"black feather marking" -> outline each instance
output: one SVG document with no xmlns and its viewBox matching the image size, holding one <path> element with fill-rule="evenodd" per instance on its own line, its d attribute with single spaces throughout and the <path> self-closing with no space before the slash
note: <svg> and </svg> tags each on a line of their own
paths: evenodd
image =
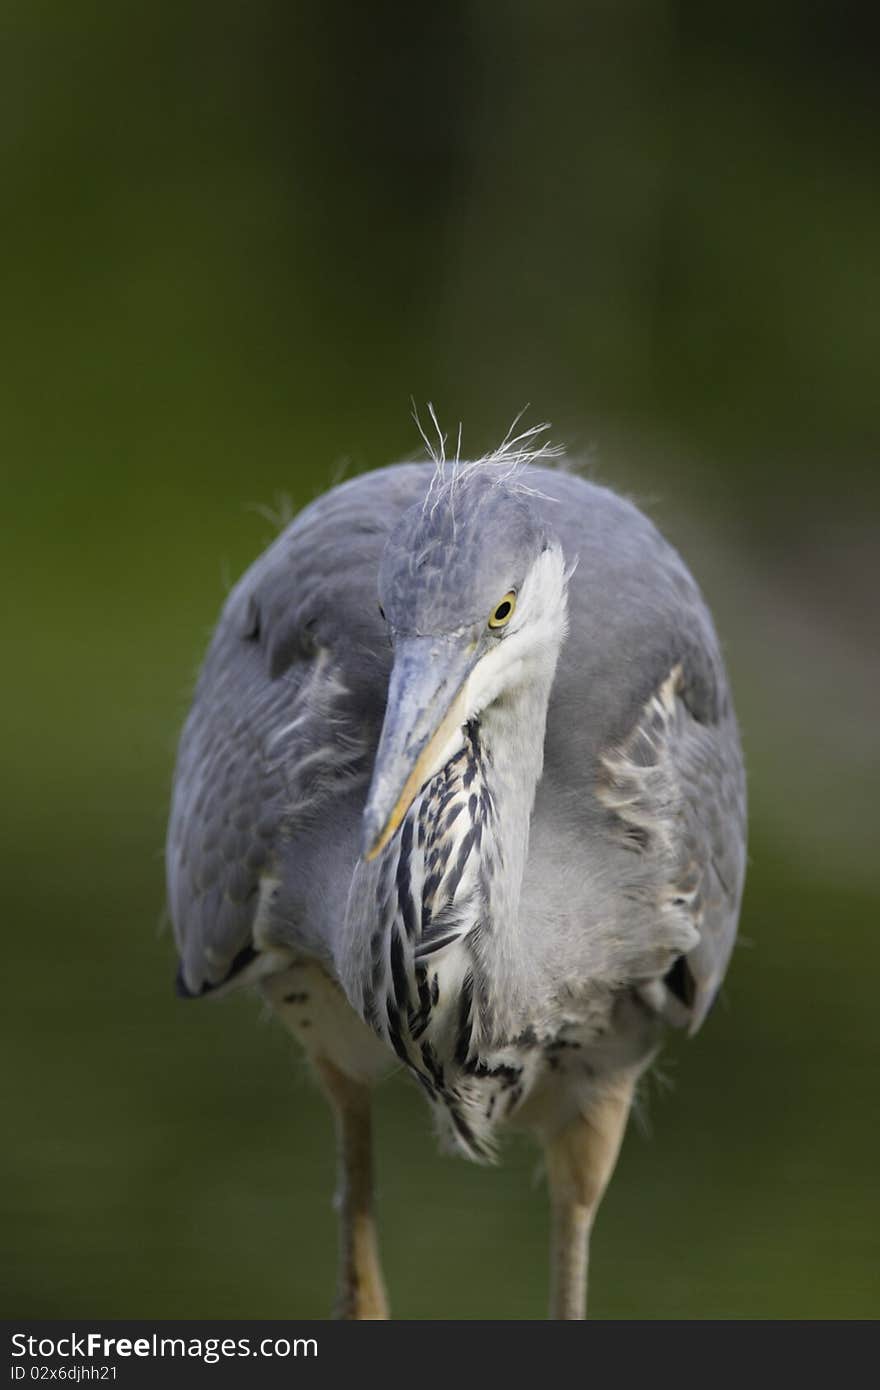
<svg viewBox="0 0 880 1390">
<path fill-rule="evenodd" d="M 426 1031 L 429 1021 L 429 1016 L 426 1016 L 422 1010 L 409 1010 L 407 1021 L 410 1036 L 414 1042 L 418 1042 Z"/>
<path fill-rule="evenodd" d="M 398 929 L 394 927 L 391 934 L 390 949 L 390 959 L 395 1000 L 399 1010 L 403 1011 L 408 1007 L 410 998 L 409 982 L 407 976 L 403 943 Z"/>
<path fill-rule="evenodd" d="M 442 1092 L 444 1086 L 444 1070 L 430 1041 L 423 1041 L 420 1050 L 423 1062 L 436 1087 Z"/>
<path fill-rule="evenodd" d="M 426 843 L 427 829 L 428 798 L 424 797 L 420 803 L 418 815 L 418 834 L 417 841 L 419 849 L 423 849 Z"/>
<path fill-rule="evenodd" d="M 459 800 L 451 808 L 446 816 L 445 822 L 441 825 L 438 824 L 438 834 L 442 837 L 447 836 L 453 825 L 463 809 L 463 803 Z"/>
<path fill-rule="evenodd" d="M 395 1052 L 407 1065 L 411 1065 L 410 1059 L 402 1039 L 400 1028 L 400 1016 L 391 997 L 386 997 L 386 1015 L 388 1023 L 388 1037 Z"/>
<path fill-rule="evenodd" d="M 462 985 L 459 1003 L 459 1013 L 458 1030 L 454 1055 L 456 1063 L 460 1066 L 465 1065 L 472 1042 L 472 1022 L 473 976 L 469 971 L 465 976 Z"/>
<path fill-rule="evenodd" d="M 461 921 L 461 909 L 459 905 L 447 898 L 443 906 L 431 916 L 430 928 L 423 930 L 421 935 L 422 941 L 426 942 L 446 933 L 454 928 L 456 932 L 460 927 Z"/>
<path fill-rule="evenodd" d="M 437 1090 L 432 1081 L 417 1067 L 411 1065 L 411 1073 L 424 1089 L 431 1101 L 436 1102 L 438 1098 Z"/>
<path fill-rule="evenodd" d="M 437 867 L 441 872 L 445 872 L 445 869 L 451 854 L 452 844 L 451 840 L 444 840 L 438 847 L 436 863 Z"/>
<path fill-rule="evenodd" d="M 198 991 L 191 991 L 184 980 L 182 965 L 178 970 L 175 983 L 176 992 L 179 998 L 192 999 L 202 997 L 214 991 L 227 983 L 255 959 L 259 953 L 250 942 L 236 954 L 226 975 L 215 984 L 204 983 Z"/>
<path fill-rule="evenodd" d="M 460 748 L 455 757 L 450 759 L 445 769 L 449 771 L 458 767 L 467 759 L 467 748 Z"/>
<path fill-rule="evenodd" d="M 398 901 L 408 939 L 412 940 L 416 934 L 418 925 L 416 909 L 411 890 L 410 864 L 413 839 L 413 820 L 408 817 L 404 823 L 396 876 Z"/>
<path fill-rule="evenodd" d="M 478 1154 L 482 1154 L 483 1150 L 477 1143 L 473 1131 L 461 1115 L 457 1107 L 449 1104 L 449 1113 L 455 1128 L 467 1147 Z"/>
<path fill-rule="evenodd" d="M 421 961 L 459 939 L 460 934 L 457 930 L 436 936 L 432 936 L 422 940 L 416 947 L 415 956 L 417 961 Z"/>
<path fill-rule="evenodd" d="M 522 1068 L 513 1065 L 502 1063 L 491 1066 L 477 1057 L 465 1062 L 464 1069 L 468 1074 L 480 1079 L 497 1079 L 503 1082 L 505 1088 L 515 1085 L 520 1079 L 522 1075 Z"/>
<path fill-rule="evenodd" d="M 408 1013 L 408 1027 L 413 1041 L 417 1041 L 425 1031 L 429 1023 L 432 1006 L 430 986 L 427 973 L 427 968 L 423 966 L 416 966 L 416 978 L 419 1002 L 419 1007 L 410 1009 Z"/>
<path fill-rule="evenodd" d="M 419 1003 L 419 1010 L 415 1013 L 415 1017 L 411 1024 L 411 1034 L 414 1040 L 421 1036 L 428 1025 L 433 1004 L 430 984 L 426 967 L 422 966 L 416 966 L 416 975 Z"/>
<path fill-rule="evenodd" d="M 693 1006 L 696 996 L 696 987 L 684 956 L 679 956 L 667 972 L 664 978 L 665 985 L 676 998 L 690 1010 Z"/>
<path fill-rule="evenodd" d="M 447 886 L 447 891 L 450 898 L 454 897 L 460 882 L 475 841 L 475 832 L 472 828 L 467 833 L 461 843 L 454 865 L 450 871 Z"/>
<path fill-rule="evenodd" d="M 430 919 L 432 909 L 441 881 L 441 873 L 435 869 L 427 875 L 423 883 L 422 900 L 422 914 L 423 932 Z"/>
</svg>

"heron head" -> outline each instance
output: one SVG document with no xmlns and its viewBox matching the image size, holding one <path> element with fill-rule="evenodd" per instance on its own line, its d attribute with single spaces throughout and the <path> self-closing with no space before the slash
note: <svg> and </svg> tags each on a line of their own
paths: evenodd
<svg viewBox="0 0 880 1390">
<path fill-rule="evenodd" d="M 424 502 L 406 512 L 389 536 L 379 571 L 379 600 L 394 650 L 385 717 L 364 817 L 364 854 L 371 860 L 396 832 L 418 792 L 461 747 L 464 727 L 490 706 L 528 684 L 545 684 L 548 691 L 566 624 L 566 574 L 562 548 L 541 514 L 534 495 L 514 477 L 499 476 L 499 470 L 474 464 L 433 485 Z"/>
</svg>

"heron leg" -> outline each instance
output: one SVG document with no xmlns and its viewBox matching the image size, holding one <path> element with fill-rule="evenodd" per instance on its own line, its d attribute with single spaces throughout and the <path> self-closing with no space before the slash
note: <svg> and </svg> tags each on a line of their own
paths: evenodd
<svg viewBox="0 0 880 1390">
<path fill-rule="evenodd" d="M 635 1077 L 617 1078 L 612 1089 L 605 1091 L 584 1114 L 546 1142 L 545 1151 L 551 1202 L 551 1283 L 550 1318 L 557 1320 L 578 1320 L 586 1317 L 587 1275 L 589 1240 L 594 1218 L 615 1166 L 625 1130 L 634 1088 Z"/>
<path fill-rule="evenodd" d="M 388 1306 L 379 1258 L 377 1234 L 373 1210 L 371 1111 L 371 1087 L 346 1075 L 324 1057 L 317 1057 L 314 1064 L 321 1084 L 333 1107 L 336 1123 L 339 1183 L 337 1197 L 340 1249 L 336 1317 L 363 1320 L 388 1318 Z"/>
</svg>

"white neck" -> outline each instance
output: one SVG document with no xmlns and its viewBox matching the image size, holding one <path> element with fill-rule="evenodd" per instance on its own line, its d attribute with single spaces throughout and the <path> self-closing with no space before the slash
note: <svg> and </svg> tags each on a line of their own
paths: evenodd
<svg viewBox="0 0 880 1390">
<path fill-rule="evenodd" d="M 537 786 L 543 770 L 545 730 L 550 695 L 565 623 L 560 624 L 556 646 L 548 645 L 522 681 L 487 706 L 480 716 L 480 735 L 484 756 L 484 774 L 497 814 L 494 852 L 499 867 L 488 880 L 487 923 L 476 950 L 488 967 L 483 977 L 492 981 L 492 1029 L 502 1035 L 517 1031 L 517 1021 L 527 1009 L 529 972 L 526 945 L 520 925 L 520 899 L 529 846 L 531 818 Z"/>
</svg>

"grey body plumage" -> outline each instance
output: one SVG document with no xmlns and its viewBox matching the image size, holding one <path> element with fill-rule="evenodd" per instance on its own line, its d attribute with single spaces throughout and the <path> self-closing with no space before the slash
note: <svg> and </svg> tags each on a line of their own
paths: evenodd
<svg viewBox="0 0 880 1390">
<path fill-rule="evenodd" d="M 739 739 L 717 637 L 700 593 L 680 557 L 631 503 L 562 469 L 508 467 L 503 460 L 468 466 L 399 465 L 346 482 L 305 509 L 238 583 L 222 611 L 181 740 L 168 841 L 169 899 L 187 995 L 256 979 L 312 1052 L 365 1083 L 398 1058 L 418 1078 L 450 1142 L 471 1157 L 488 1156 L 505 1124 L 522 1124 L 548 1143 L 603 1104 L 621 1077 L 634 1079 L 655 1051 L 665 1023 L 698 1027 L 722 981 L 735 936 L 745 865 L 745 790 Z M 319 1016 L 309 1017 L 311 990 L 294 988 L 298 971 L 325 979 Z"/>
</svg>

